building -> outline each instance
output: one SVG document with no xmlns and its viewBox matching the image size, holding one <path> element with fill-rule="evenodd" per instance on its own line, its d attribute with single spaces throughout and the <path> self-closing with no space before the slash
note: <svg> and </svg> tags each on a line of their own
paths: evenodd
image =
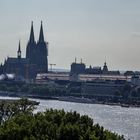
<svg viewBox="0 0 140 140">
<path fill-rule="evenodd" d="M 86 68 L 85 73 L 86 74 L 102 74 L 102 72 L 101 67 L 97 66 L 92 68 L 91 66 L 88 68 Z"/>
<path fill-rule="evenodd" d="M 102 74 L 105 75 L 120 75 L 120 71 L 112 71 L 108 70 L 108 68 L 106 62 L 105 62 L 102 70 Z"/>
<path fill-rule="evenodd" d="M 70 70 L 71 75 L 76 74 L 81 74 L 85 73 L 85 69 L 86 67 L 84 63 L 83 64 L 81 59 L 81 63 L 77 63 L 75 58 L 75 63 L 74 61 L 71 65 L 71 72 Z"/>
<path fill-rule="evenodd" d="M 32 21 L 30 36 L 27 46 L 26 51 L 26 59 L 28 59 L 30 64 L 35 65 L 36 65 L 37 69 L 37 73 L 47 73 L 48 71 L 48 58 L 47 60 L 48 52 L 48 42 L 45 42 L 44 38 L 43 29 L 42 21 L 41 20 L 41 25 L 40 30 L 39 39 L 36 43 L 34 36 L 33 22 Z"/>
<path fill-rule="evenodd" d="M 106 63 L 105 61 L 102 72 L 103 74 L 107 74 L 108 72 L 108 68 Z"/>
<path fill-rule="evenodd" d="M 47 73 L 48 71 L 48 58 L 47 60 L 48 52 L 48 43 L 44 41 L 43 27 L 42 22 L 41 20 L 41 25 L 40 30 L 39 39 L 36 44 L 36 42 L 34 36 L 33 22 L 32 21 L 30 35 L 29 40 L 27 44 L 26 51 L 26 58 L 22 58 L 21 53 L 22 53 L 21 51 L 20 40 L 19 43 L 17 54 L 17 57 L 8 57 L 5 61 L 3 65 L 1 63 L 0 68 L 1 75 L 3 73 L 8 73 L 15 74 L 16 76 L 16 77 L 24 79 L 35 79 L 38 72 L 39 73 Z"/>
<path fill-rule="evenodd" d="M 71 68 L 70 75 L 72 75 L 77 74 L 75 75 L 80 74 L 84 74 L 88 75 L 86 74 L 101 75 L 120 75 L 120 72 L 118 71 L 112 71 L 108 70 L 108 68 L 106 63 L 105 61 L 104 65 L 102 69 L 100 66 L 93 67 L 90 65 L 89 69 L 88 67 L 87 69 L 85 64 L 81 62 L 82 63 L 76 63 L 76 60 L 75 62 L 71 64 Z"/>
<path fill-rule="evenodd" d="M 21 51 L 20 42 L 19 40 L 19 45 L 17 53 L 17 57 L 9 57 L 5 60 L 4 64 L 3 68 L 4 66 L 4 68 L 3 72 L 5 73 L 14 74 L 19 78 L 23 78 L 23 77 L 27 78 L 26 75 L 27 77 L 26 71 L 28 67 L 27 67 L 29 64 L 29 60 L 25 58 L 22 58 L 21 55 Z"/>
</svg>

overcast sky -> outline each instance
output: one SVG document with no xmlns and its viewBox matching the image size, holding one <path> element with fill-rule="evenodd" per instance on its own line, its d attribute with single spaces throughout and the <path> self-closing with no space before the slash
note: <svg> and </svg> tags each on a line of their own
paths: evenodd
<svg viewBox="0 0 140 140">
<path fill-rule="evenodd" d="M 34 23 L 35 38 L 38 40 L 41 19 L 43 22 L 45 40 L 49 42 L 49 63 L 56 63 L 56 68 L 70 68 L 70 65 L 74 60 L 76 56 L 78 62 L 82 58 L 84 63 L 88 66 L 90 65 L 95 66 L 102 66 L 105 60 L 109 68 L 109 69 L 118 70 L 140 70 L 140 0 L 0 0 L 0 62 L 3 62 L 7 56 L 16 57 L 16 55 L 19 39 L 21 40 L 22 56 L 25 57 L 26 44 L 27 44 L 29 37 L 31 22 L 33 19 Z"/>
</svg>

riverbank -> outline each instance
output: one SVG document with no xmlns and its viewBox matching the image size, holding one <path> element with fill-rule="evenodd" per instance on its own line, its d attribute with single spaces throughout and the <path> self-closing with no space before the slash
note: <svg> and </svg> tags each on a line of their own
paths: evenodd
<svg viewBox="0 0 140 140">
<path fill-rule="evenodd" d="M 16 97 L 23 98 L 32 98 L 36 99 L 51 100 L 57 100 L 69 102 L 81 103 L 92 104 L 99 104 L 115 106 L 128 107 L 140 107 L 140 103 L 138 102 L 132 102 L 124 100 L 119 99 L 119 100 L 116 101 L 110 100 L 110 95 L 108 98 L 108 96 L 104 98 L 103 97 L 101 98 L 100 96 L 90 97 L 77 96 L 73 94 L 73 95 L 69 96 L 71 95 L 64 95 L 66 96 L 58 95 L 51 95 L 53 96 L 47 95 L 43 95 L 33 94 L 29 94 L 22 92 L 12 92 L 4 91 L 0 91 L 0 96 Z"/>
<path fill-rule="evenodd" d="M 72 102 L 79 103 L 94 104 L 98 104 L 107 105 L 114 106 L 129 107 L 140 107 L 140 105 L 130 104 L 126 103 L 122 103 L 118 102 L 119 103 L 108 102 L 102 101 L 98 101 L 94 99 L 84 98 L 80 97 L 82 98 L 75 97 L 69 96 L 71 97 L 58 97 L 58 100 L 63 101 Z"/>
<path fill-rule="evenodd" d="M 18 99 L 0 99 L 0 104 L 3 103 L 7 103 L 5 104 L 9 103 L 12 103 L 20 99 L 21 98 L 16 98 Z M 28 100 L 32 103 L 31 104 L 35 105 L 39 105 L 41 103 L 36 101 L 30 100 Z M 2 95 L 1 97 L 3 97 Z M 8 97 L 7 95 L 6 97 Z"/>
<path fill-rule="evenodd" d="M 100 101 L 93 98 L 89 99 L 91 98 L 78 97 L 74 96 L 45 96 L 35 95 L 19 94 L 16 93 L 7 95 L 8 97 L 12 97 L 27 98 L 37 99 L 46 100 L 56 100 L 70 102 L 80 103 L 87 104 L 100 104 L 114 106 L 119 106 L 128 108 L 129 107 L 138 107 L 139 109 L 140 105 L 138 104 L 133 104 L 122 102 L 117 102 L 117 103 L 106 101 L 102 100 L 104 101 Z"/>
</svg>

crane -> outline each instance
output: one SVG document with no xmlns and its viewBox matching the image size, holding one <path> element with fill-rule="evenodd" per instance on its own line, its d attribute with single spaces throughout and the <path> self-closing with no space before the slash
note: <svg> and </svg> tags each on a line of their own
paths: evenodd
<svg viewBox="0 0 140 140">
<path fill-rule="evenodd" d="M 52 67 L 57 65 L 55 64 L 51 63 L 48 65 L 50 65 L 50 69 L 52 72 Z"/>
</svg>

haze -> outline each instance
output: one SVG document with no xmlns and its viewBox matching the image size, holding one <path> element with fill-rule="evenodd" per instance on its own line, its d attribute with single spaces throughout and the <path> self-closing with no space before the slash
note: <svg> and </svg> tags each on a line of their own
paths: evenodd
<svg viewBox="0 0 140 140">
<path fill-rule="evenodd" d="M 56 63 L 56 68 L 61 68 L 70 69 L 70 65 L 74 60 L 76 56 L 78 62 L 82 58 L 84 63 L 88 66 L 90 65 L 95 66 L 102 66 L 105 60 L 107 63 L 109 69 L 118 70 L 140 70 L 140 12 L 140 0 L 22 0 L 0 0 L 0 58 L 0 62 L 3 63 L 4 59 L 8 56 L 16 56 L 19 39 L 21 40 L 22 56 L 25 57 L 26 44 L 27 44 L 29 37 L 31 21 L 34 21 L 34 25 L 35 37 L 37 41 L 38 39 L 41 19 L 43 22 L 45 40 L 49 42 L 49 63 Z"/>
</svg>

